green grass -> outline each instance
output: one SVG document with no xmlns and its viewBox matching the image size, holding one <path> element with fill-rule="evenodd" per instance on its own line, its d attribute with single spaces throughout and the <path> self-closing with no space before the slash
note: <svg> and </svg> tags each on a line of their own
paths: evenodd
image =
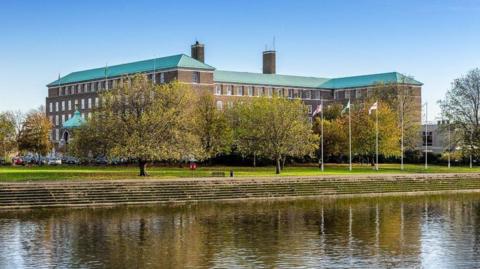
<svg viewBox="0 0 480 269">
<path fill-rule="evenodd" d="M 41 167 L 0 167 L 0 181 L 13 181 L 62 180 L 91 180 L 114 179 L 138 179 L 138 168 L 134 166 L 130 167 L 104 167 L 62 166 L 56 167 L 48 166 Z M 467 167 L 453 167 L 449 169 L 445 166 L 430 166 L 426 171 L 422 165 L 406 165 L 404 171 L 399 170 L 399 165 L 391 164 L 385 164 L 380 166 L 380 171 L 374 171 L 369 165 L 355 165 L 352 172 L 348 172 L 348 166 L 344 165 L 327 165 L 323 173 L 316 167 L 286 167 L 280 176 L 305 176 L 328 175 L 380 174 L 391 173 L 451 173 L 480 172 L 480 167 L 475 167 L 471 169 Z M 150 167 L 146 169 L 150 176 L 147 178 L 171 178 L 194 177 L 206 177 L 211 176 L 212 172 L 220 171 L 225 173 L 228 176 L 230 169 L 234 169 L 235 177 L 267 177 L 276 176 L 274 167 L 226 167 L 215 166 L 211 167 L 199 167 L 196 171 L 192 172 L 188 167 L 183 168 L 165 167 Z"/>
</svg>

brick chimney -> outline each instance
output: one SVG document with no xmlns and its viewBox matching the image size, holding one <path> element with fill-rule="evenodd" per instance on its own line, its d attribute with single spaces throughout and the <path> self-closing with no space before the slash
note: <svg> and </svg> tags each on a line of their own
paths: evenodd
<svg viewBox="0 0 480 269">
<path fill-rule="evenodd" d="M 266 74 L 275 74 L 276 72 L 276 51 L 274 50 L 268 50 L 263 52 L 263 73 Z"/>
<path fill-rule="evenodd" d="M 204 63 L 205 58 L 204 60 L 205 55 L 204 50 L 204 44 L 202 44 L 197 41 L 191 47 L 191 57 L 203 63 Z"/>
</svg>

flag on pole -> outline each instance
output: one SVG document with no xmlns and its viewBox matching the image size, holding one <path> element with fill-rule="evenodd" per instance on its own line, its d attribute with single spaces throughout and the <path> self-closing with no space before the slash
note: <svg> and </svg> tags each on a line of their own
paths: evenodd
<svg viewBox="0 0 480 269">
<path fill-rule="evenodd" d="M 377 110 L 378 106 L 378 102 L 376 102 L 370 107 L 369 112 L 369 116 L 371 114 L 372 110 Z"/>
<path fill-rule="evenodd" d="M 351 105 L 350 102 L 350 100 L 349 100 L 346 106 L 341 112 L 341 114 L 343 114 L 347 112 L 347 110 L 349 110 Z"/>
<path fill-rule="evenodd" d="M 323 106 L 322 108 L 322 104 L 318 105 L 317 106 L 317 107 L 314 112 L 313 111 L 312 117 L 322 112 Z"/>
</svg>

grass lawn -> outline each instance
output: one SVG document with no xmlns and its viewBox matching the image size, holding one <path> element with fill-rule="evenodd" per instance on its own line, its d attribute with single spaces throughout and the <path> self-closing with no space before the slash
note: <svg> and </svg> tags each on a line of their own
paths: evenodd
<svg viewBox="0 0 480 269">
<path fill-rule="evenodd" d="M 44 166 L 42 167 L 0 167 L 0 181 L 26 181 L 49 180 L 74 180 L 129 179 L 142 178 L 138 176 L 138 168 L 134 166 L 130 167 L 94 166 L 87 167 L 79 166 Z M 429 166 L 428 170 L 424 169 L 423 165 L 406 165 L 404 171 L 401 171 L 398 164 L 388 164 L 380 165 L 380 171 L 374 171 L 370 166 L 364 165 L 354 165 L 352 172 L 348 172 L 348 165 L 336 165 L 332 164 L 325 167 L 325 171 L 321 172 L 317 167 L 286 167 L 280 176 L 301 176 L 330 175 L 334 174 L 339 175 L 396 173 L 451 173 L 474 172 L 480 172 L 480 167 L 475 167 L 471 169 L 467 167 L 453 167 L 449 169 L 445 166 Z M 264 176 L 275 176 L 275 167 L 227 167 L 223 166 L 203 167 L 200 166 L 197 170 L 193 172 L 187 168 L 161 167 L 147 167 L 147 172 L 151 175 L 147 178 L 169 178 L 192 177 L 206 177 L 211 176 L 212 172 L 224 172 L 228 177 L 230 169 L 234 169 L 235 177 Z"/>
</svg>

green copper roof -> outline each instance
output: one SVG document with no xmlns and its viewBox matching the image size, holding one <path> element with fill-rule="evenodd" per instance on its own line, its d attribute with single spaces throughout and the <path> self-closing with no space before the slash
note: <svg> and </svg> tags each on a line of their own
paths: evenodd
<svg viewBox="0 0 480 269">
<path fill-rule="evenodd" d="M 415 85 L 423 85 L 421 82 L 417 81 L 412 78 L 396 72 L 392 72 L 386 73 L 375 74 L 356 76 L 337 78 L 330 79 L 327 83 L 322 84 L 322 88 L 326 88 L 337 89 L 358 87 L 373 86 L 377 84 L 389 84 L 393 83 Z"/>
<path fill-rule="evenodd" d="M 68 120 L 63 124 L 63 128 L 68 129 L 77 128 L 84 124 L 85 123 L 85 119 L 83 118 L 78 110 L 77 109 L 74 113 L 73 117 Z"/>
<path fill-rule="evenodd" d="M 188 68 L 195 69 L 214 70 L 213 67 L 203 63 L 184 54 L 179 54 L 160 58 L 141 61 L 117 65 L 104 67 L 81 71 L 71 73 L 47 85 L 48 86 L 54 86 L 60 84 L 64 84 L 99 79 L 107 77 L 114 77 L 136 73 L 175 68 Z"/>
<path fill-rule="evenodd" d="M 329 80 L 330 79 L 325 78 L 294 76 L 287 75 L 269 74 L 256 73 L 242 72 L 226 71 L 216 70 L 214 73 L 214 82 L 233 83 L 253 84 L 264 85 L 280 86 L 291 87 L 305 87 L 316 88 Z"/>
<path fill-rule="evenodd" d="M 267 85 L 291 87 L 304 87 L 313 88 L 336 89 L 360 87 L 373 86 L 382 83 L 386 84 L 393 83 L 399 83 L 415 85 L 424 85 L 421 83 L 411 78 L 396 72 L 384 73 L 349 77 L 337 78 L 327 78 L 309 77 L 269 74 L 227 71 L 215 70 L 214 73 L 214 81 L 222 83 L 239 83 L 246 84 Z"/>
</svg>

